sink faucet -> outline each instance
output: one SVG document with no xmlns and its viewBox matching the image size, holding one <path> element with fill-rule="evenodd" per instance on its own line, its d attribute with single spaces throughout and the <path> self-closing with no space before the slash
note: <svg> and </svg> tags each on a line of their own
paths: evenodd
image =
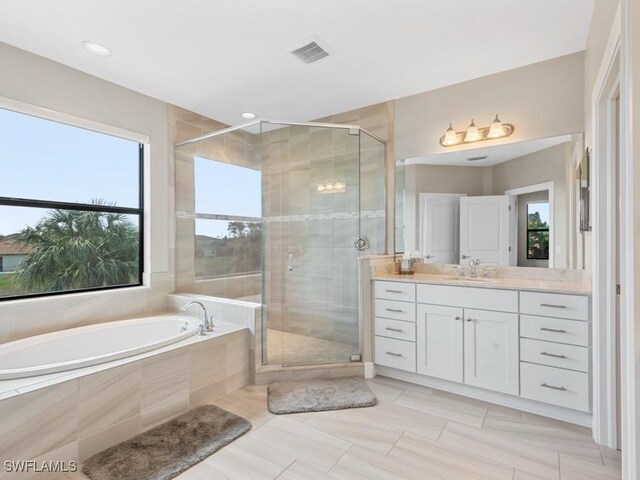
<svg viewBox="0 0 640 480">
<path fill-rule="evenodd" d="M 471 266 L 470 273 L 470 277 L 473 278 L 478 278 L 477 271 L 477 266 L 481 263 L 479 259 L 475 259 L 470 261 L 470 268 Z"/>
<path fill-rule="evenodd" d="M 201 307 L 203 311 L 203 323 L 200 324 L 200 335 L 206 335 L 206 332 L 212 332 L 214 328 L 213 320 L 213 315 L 209 317 L 205 306 L 202 302 L 194 300 L 187 303 L 187 304 L 180 308 L 181 311 L 185 311 L 193 305 L 197 305 Z"/>
</svg>

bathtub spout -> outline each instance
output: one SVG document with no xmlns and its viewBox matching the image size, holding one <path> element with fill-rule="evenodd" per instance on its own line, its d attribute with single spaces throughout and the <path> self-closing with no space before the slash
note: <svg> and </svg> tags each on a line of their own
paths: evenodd
<svg viewBox="0 0 640 480">
<path fill-rule="evenodd" d="M 200 335 L 204 336 L 208 332 L 212 332 L 214 329 L 214 325 L 212 320 L 214 316 L 209 317 L 205 305 L 201 302 L 194 300 L 187 303 L 187 304 L 180 308 L 181 311 L 185 311 L 193 305 L 197 305 L 201 307 L 203 311 L 203 321 L 200 325 Z"/>
</svg>

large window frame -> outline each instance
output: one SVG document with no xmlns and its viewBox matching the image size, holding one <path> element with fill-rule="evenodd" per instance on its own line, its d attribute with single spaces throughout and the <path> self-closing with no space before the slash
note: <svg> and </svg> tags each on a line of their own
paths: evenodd
<svg viewBox="0 0 640 480">
<path fill-rule="evenodd" d="M 550 207 L 550 203 L 547 201 L 532 201 L 531 203 L 527 203 L 526 208 L 526 216 L 527 220 L 526 225 L 525 246 L 525 250 L 527 253 L 527 260 L 533 260 L 548 261 L 550 257 L 550 252 L 551 246 L 549 242 L 549 244 L 546 257 L 534 257 L 530 256 L 529 251 L 529 239 L 530 233 L 534 233 L 547 232 L 548 236 L 548 240 L 550 243 L 551 233 L 551 229 L 549 223 L 547 222 L 547 228 L 530 228 L 529 223 L 529 204 L 539 204 L 546 203 Z"/>
<path fill-rule="evenodd" d="M 0 96 L 0 109 L 12 111 L 71 126 L 93 131 L 101 134 L 114 136 L 138 143 L 138 207 L 121 207 L 113 205 L 101 205 L 84 203 L 38 200 L 26 198 L 7 197 L 0 195 L 0 206 L 41 208 L 53 210 L 62 210 L 124 214 L 138 217 L 138 274 L 135 282 L 124 284 L 56 291 L 29 293 L 0 297 L 0 302 L 23 300 L 46 297 L 131 288 L 144 286 L 144 280 L 146 260 L 145 253 L 145 241 L 146 237 L 145 226 L 145 167 L 148 152 L 149 140 L 145 136 L 97 122 L 27 104 Z"/>
</svg>

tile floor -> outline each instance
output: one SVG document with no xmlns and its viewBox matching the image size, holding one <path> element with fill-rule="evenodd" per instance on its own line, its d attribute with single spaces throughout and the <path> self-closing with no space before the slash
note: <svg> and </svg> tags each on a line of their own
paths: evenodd
<svg viewBox="0 0 640 480">
<path fill-rule="evenodd" d="M 179 480 L 394 480 L 609 480 L 620 479 L 620 452 L 598 447 L 592 440 L 588 429 L 514 410 L 382 377 L 367 381 L 379 400 L 378 406 L 370 408 L 280 416 L 271 415 L 266 408 L 266 386 L 247 386 L 220 399 L 217 404 L 250 420 L 253 425 L 252 431 L 179 476 Z M 56 480 L 85 480 L 80 473 L 60 477 Z"/>
</svg>

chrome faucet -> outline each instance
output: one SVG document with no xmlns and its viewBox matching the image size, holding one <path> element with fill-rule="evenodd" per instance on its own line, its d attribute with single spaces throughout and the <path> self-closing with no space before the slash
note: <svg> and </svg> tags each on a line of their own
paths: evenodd
<svg viewBox="0 0 640 480">
<path fill-rule="evenodd" d="M 477 271 L 477 266 L 481 263 L 479 259 L 475 259 L 470 261 L 470 277 L 473 278 L 478 278 Z"/>
<path fill-rule="evenodd" d="M 201 301 L 194 300 L 187 303 L 187 304 L 180 308 L 181 311 L 185 311 L 193 305 L 197 305 L 201 307 L 203 311 L 203 323 L 200 324 L 200 335 L 206 335 L 206 332 L 212 332 L 214 329 L 213 318 L 213 314 L 209 318 L 207 310 L 205 306 Z"/>
</svg>

